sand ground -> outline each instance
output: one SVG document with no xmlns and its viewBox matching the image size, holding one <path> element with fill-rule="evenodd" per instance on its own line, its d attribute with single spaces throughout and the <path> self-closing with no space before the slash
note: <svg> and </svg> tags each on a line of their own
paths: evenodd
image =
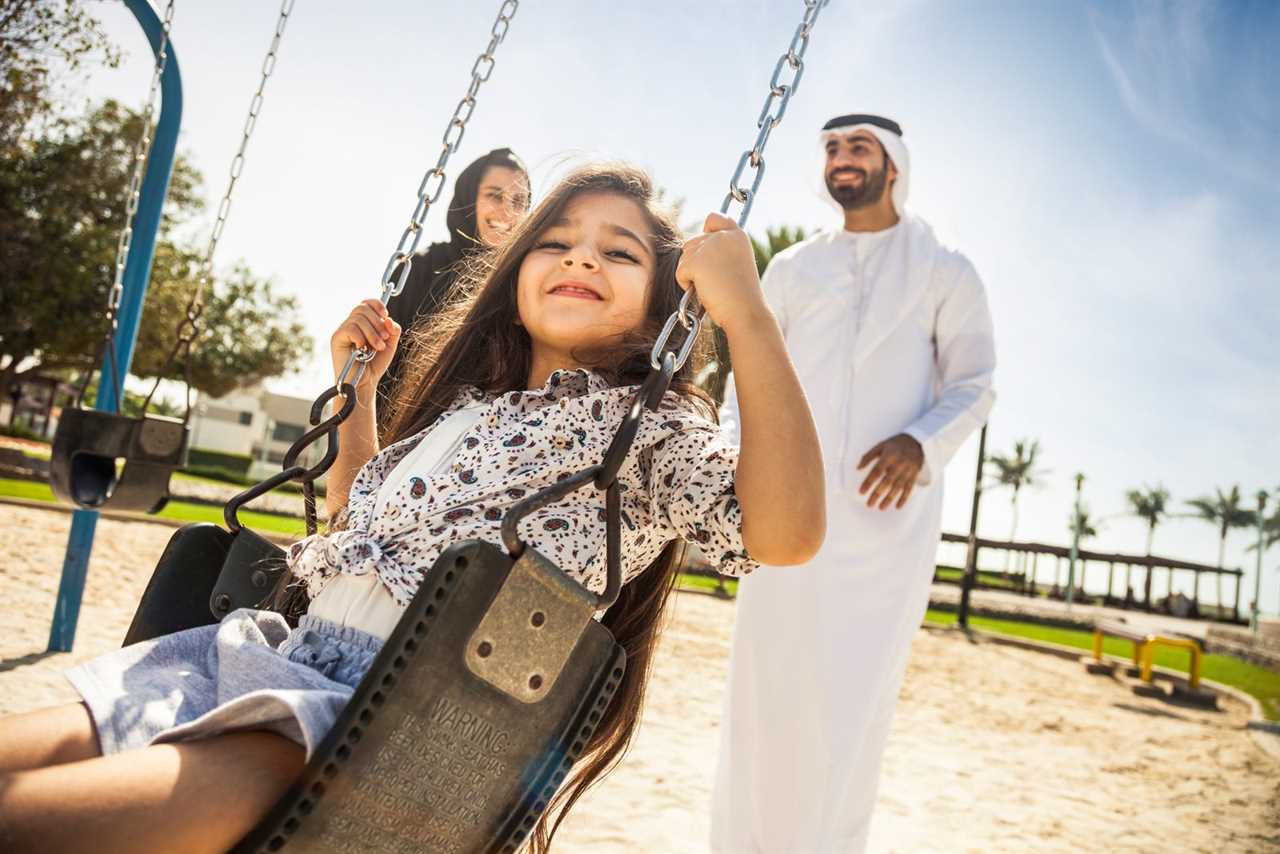
<svg viewBox="0 0 1280 854">
<path fill-rule="evenodd" d="M 1280 764 L 1262 751 L 1243 729 L 1249 714 L 1243 705 L 1226 699 L 1219 712 L 1204 711 L 1137 696 L 1119 681 L 1086 675 L 1077 662 L 986 642 L 974 643 L 955 631 L 919 632 L 885 760 L 870 851 L 1168 851 L 1239 852 L 1280 851 Z M 583 800 L 557 837 L 556 850 L 575 852 L 705 852 L 711 787 L 733 615 L 732 603 L 685 593 L 676 597 L 635 747 L 621 767 Z M 74 653 L 44 653 L 70 518 L 66 513 L 0 504 L 0 593 L 6 606 L 0 616 L 0 712 L 25 711 L 75 699 L 60 673 L 71 663 L 117 647 L 171 528 L 158 524 L 100 520 Z"/>
</svg>

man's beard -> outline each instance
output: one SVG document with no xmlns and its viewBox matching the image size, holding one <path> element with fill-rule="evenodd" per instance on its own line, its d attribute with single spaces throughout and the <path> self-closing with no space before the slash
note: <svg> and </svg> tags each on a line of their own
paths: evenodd
<svg viewBox="0 0 1280 854">
<path fill-rule="evenodd" d="M 882 199 L 887 187 L 887 166 L 870 174 L 858 169 L 843 169 L 837 171 L 853 171 L 864 175 L 861 184 L 854 186 L 834 184 L 830 172 L 824 179 L 830 196 L 846 211 L 856 210 L 876 204 Z"/>
</svg>

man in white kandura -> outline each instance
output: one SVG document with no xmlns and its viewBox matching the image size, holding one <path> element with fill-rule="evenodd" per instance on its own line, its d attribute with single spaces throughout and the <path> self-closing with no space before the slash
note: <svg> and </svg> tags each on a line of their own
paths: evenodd
<svg viewBox="0 0 1280 854">
<path fill-rule="evenodd" d="M 828 523 L 824 548 L 806 567 L 762 568 L 741 583 L 712 813 L 712 846 L 715 852 L 856 852 L 864 849 L 875 798 L 880 764 L 912 640 L 926 610 L 940 532 L 943 469 L 963 440 L 983 423 L 993 403 L 992 378 L 995 362 L 992 327 L 983 286 L 971 262 L 939 243 L 929 226 L 905 210 L 910 164 L 898 123 L 878 116 L 850 115 L 831 120 L 823 129 L 825 188 L 843 211 L 842 228 L 823 231 L 775 256 L 763 279 L 764 292 L 780 323 L 818 426 L 825 461 Z M 730 379 L 721 421 L 738 430 L 736 392 Z"/>
</svg>

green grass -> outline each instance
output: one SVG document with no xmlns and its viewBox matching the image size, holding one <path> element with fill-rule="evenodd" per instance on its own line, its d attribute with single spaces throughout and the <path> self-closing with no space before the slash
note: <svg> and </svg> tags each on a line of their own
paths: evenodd
<svg viewBox="0 0 1280 854">
<path fill-rule="evenodd" d="M 717 585 L 717 580 L 709 577 L 692 575 L 681 573 L 678 578 L 678 589 L 710 593 L 715 592 Z M 735 597 L 737 593 L 738 581 L 734 578 L 724 578 L 725 587 L 730 597 Z"/>
<path fill-rule="evenodd" d="M 1202 661 L 1202 677 L 1244 690 L 1259 701 L 1268 720 L 1280 720 L 1280 674 L 1227 656 L 1205 655 Z M 1031 623 L 974 616 L 969 620 L 973 628 L 994 633 L 1054 643 L 1087 651 L 1092 651 L 1092 634 L 1086 631 L 1067 629 Z M 250 528 L 299 536 L 304 534 L 303 520 L 246 510 L 240 512 L 240 520 Z M 222 522 L 222 507 L 172 501 L 157 515 L 185 522 Z M 55 499 L 48 484 L 30 481 L 0 478 L 0 496 L 55 503 Z M 1184 673 L 1189 669 L 1188 654 L 1174 650 L 1157 649 L 1155 664 Z M 717 580 L 713 578 L 681 574 L 677 582 L 681 589 L 709 592 L 716 590 Z M 1115 638 L 1105 638 L 1103 652 L 1128 658 L 1132 648 L 1129 642 Z M 925 622 L 938 625 L 953 625 L 956 614 L 930 609 L 926 615 Z M 725 586 L 731 596 L 736 596 L 738 581 L 727 577 Z"/>
<path fill-rule="evenodd" d="M 1022 586 L 1020 578 L 1010 577 L 1003 577 L 1000 573 L 978 570 L 978 584 L 983 587 L 993 589 L 1002 589 L 1021 592 Z M 959 584 L 964 574 L 963 569 L 938 565 L 935 572 L 935 580 Z"/>
<path fill-rule="evenodd" d="M 38 501 L 55 501 L 54 497 L 50 488 L 47 484 L 33 481 L 0 478 L 0 495 Z"/>
<path fill-rule="evenodd" d="M 1210 654 L 1202 656 L 1201 677 L 1240 689 L 1258 699 L 1267 720 L 1280 721 L 1280 674 L 1228 656 Z M 1093 637 L 1091 632 L 1047 626 L 1038 624 L 974 616 L 969 619 L 971 627 L 988 632 L 1046 642 L 1092 651 Z M 1185 673 L 1189 671 L 1189 654 L 1177 650 L 1157 648 L 1155 659 L 1157 665 Z M 1104 652 L 1124 658 L 1132 657 L 1132 644 L 1122 639 L 1104 638 Z M 938 625 L 951 625 L 955 623 L 955 613 L 930 610 L 926 614 L 926 622 Z"/>
<path fill-rule="evenodd" d="M 239 514 L 239 518 L 247 527 L 301 537 L 306 532 L 302 519 L 258 512 L 243 509 Z M 221 506 L 198 504 L 171 500 L 157 516 L 185 522 L 210 522 L 222 524 L 223 512 Z M 30 481 L 0 478 L 0 496 L 57 503 L 51 489 L 47 484 Z"/>
</svg>

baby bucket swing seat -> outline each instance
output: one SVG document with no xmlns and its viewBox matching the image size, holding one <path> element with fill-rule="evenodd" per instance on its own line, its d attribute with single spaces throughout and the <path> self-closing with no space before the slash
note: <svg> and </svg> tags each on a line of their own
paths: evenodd
<svg viewBox="0 0 1280 854">
<path fill-rule="evenodd" d="M 168 59 L 168 40 L 174 5 L 171 1 L 166 9 L 154 71 L 142 119 L 142 132 L 135 144 L 132 158 L 134 165 L 127 190 L 124 221 L 118 240 L 113 282 L 108 295 L 105 334 L 98 363 L 100 380 L 98 394 L 115 393 L 110 399 L 116 411 L 85 409 L 84 398 L 93 369 L 84 374 L 73 405 L 62 410 L 52 445 L 50 465 L 50 485 L 57 499 L 88 509 L 107 509 L 155 513 L 167 503 L 169 478 L 173 471 L 187 464 L 189 410 L 182 420 L 149 413 L 150 394 L 139 418 L 121 414 L 122 381 L 116 360 L 116 337 L 126 263 L 129 256 L 145 166 L 152 146 L 155 105 Z"/>
<path fill-rule="evenodd" d="M 590 741 L 625 673 L 626 654 L 594 614 L 613 605 L 622 589 L 619 472 L 638 432 L 645 408 L 656 410 L 674 375 L 689 357 L 701 327 L 701 314 L 688 291 L 651 350 L 652 371 L 636 394 L 601 463 L 575 474 L 513 506 L 502 519 L 503 550 L 479 539 L 458 543 L 440 554 L 351 698 L 293 786 L 233 850 L 241 854 L 290 848 L 312 852 L 517 852 Z M 243 503 L 291 479 L 303 483 L 309 533 L 315 530 L 313 483 L 337 458 L 337 428 L 354 407 L 354 387 L 370 354 L 356 352 L 332 387 L 312 405 L 312 429 L 289 449 L 282 472 L 237 496 L 226 507 L 227 528 L 192 524 L 174 535 L 143 597 L 125 643 L 216 621 L 237 607 L 258 607 L 284 568 L 284 551 L 240 525 L 235 515 Z M 590 483 L 606 492 L 606 590 L 599 595 L 591 593 L 519 538 L 520 519 Z M 805 18 L 775 71 L 756 142 L 740 161 L 721 212 L 736 201 L 744 206 L 737 222 L 744 225 L 763 175 L 763 148 L 797 85 L 811 27 L 825 0 L 805 0 Z M 443 165 L 459 142 L 478 87 L 492 70 L 492 55 L 519 3 L 505 0 L 487 50 L 473 69 L 472 87 L 451 122 L 441 157 L 421 185 L 408 249 L 398 248 L 384 276 L 383 303 L 403 286 L 422 219 L 443 184 Z M 309 470 L 296 463 L 304 448 L 323 437 L 329 441 L 325 458 Z M 321 422 L 323 404 L 341 394 L 345 405 Z M 756 174 L 749 188 L 738 183 L 749 164 Z M 784 64 L 794 69 L 791 83 L 778 83 Z M 678 323 L 685 337 L 677 346 L 670 339 Z M 357 363 L 354 383 L 346 380 Z"/>
</svg>

